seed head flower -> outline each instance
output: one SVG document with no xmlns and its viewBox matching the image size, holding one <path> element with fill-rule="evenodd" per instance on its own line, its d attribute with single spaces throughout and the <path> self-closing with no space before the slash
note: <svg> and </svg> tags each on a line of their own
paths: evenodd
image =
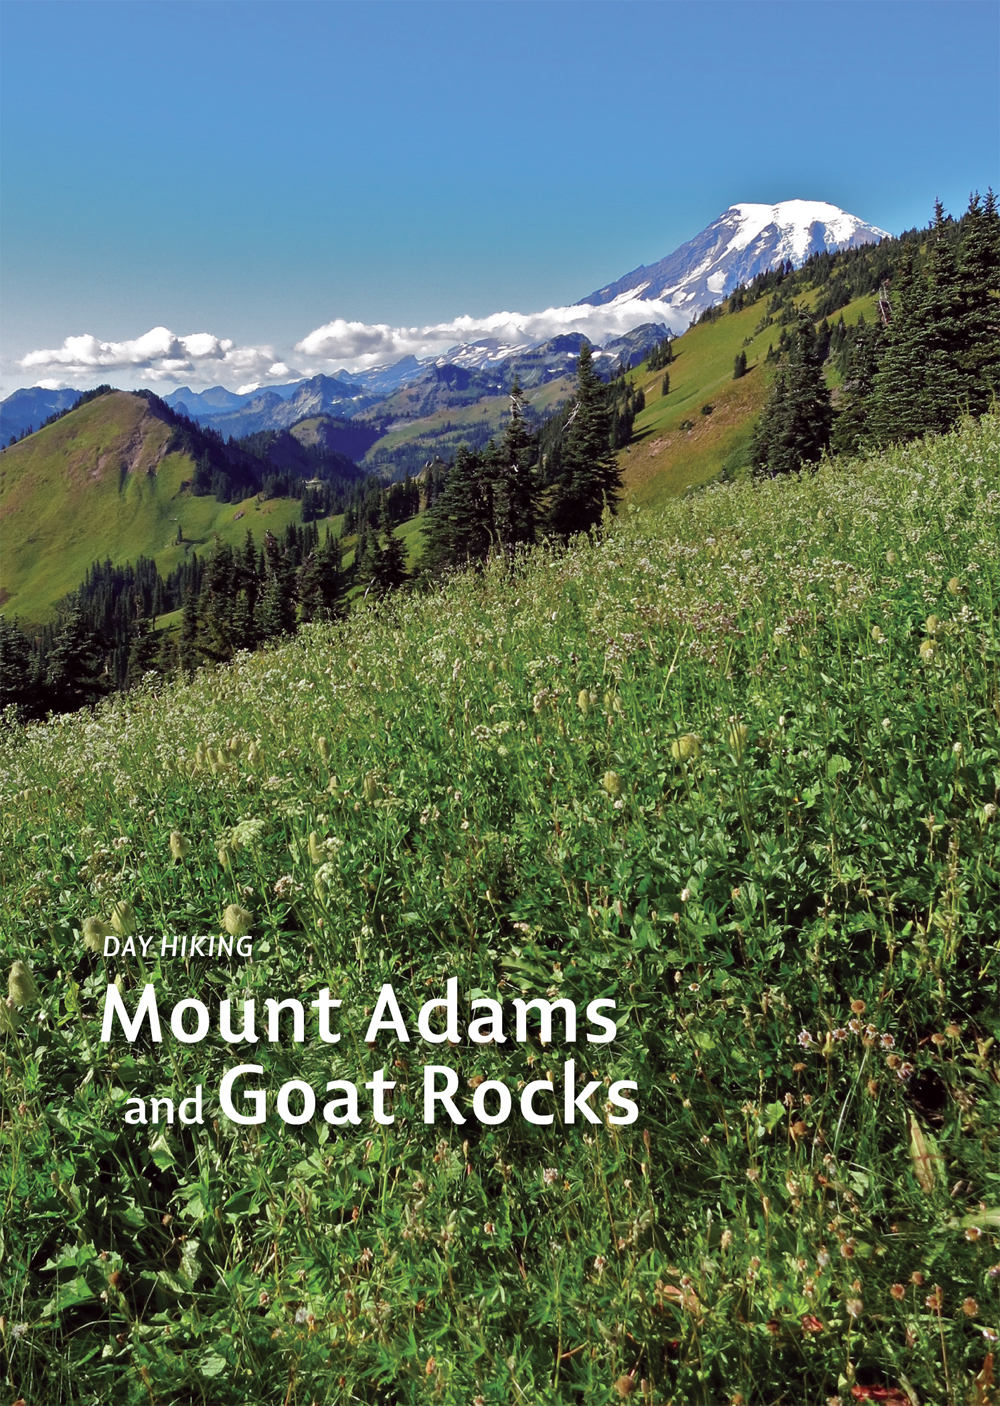
<svg viewBox="0 0 1000 1406">
<path fill-rule="evenodd" d="M 0 1002 L 0 1035 L 16 1033 L 18 1009 L 9 998 Z"/>
<path fill-rule="evenodd" d="M 970 1296 L 965 1298 L 962 1305 L 962 1309 L 965 1316 L 974 1317 L 978 1315 L 979 1307 L 975 1298 Z"/>
<path fill-rule="evenodd" d="M 309 835 L 308 840 L 308 851 L 311 862 L 317 866 L 323 863 L 325 858 L 325 854 L 316 831 L 312 831 Z"/>
<path fill-rule="evenodd" d="M 731 729 L 728 735 L 728 742 L 731 749 L 737 754 L 741 753 L 745 746 L 748 738 L 749 730 L 746 724 L 740 723 L 734 725 Z"/>
<path fill-rule="evenodd" d="M 170 835 L 170 849 L 173 858 L 177 860 L 183 860 L 191 848 L 189 842 L 179 830 L 173 830 Z"/>
<path fill-rule="evenodd" d="M 590 692 L 586 689 L 581 689 L 578 695 L 577 703 L 579 709 L 584 716 L 588 715 L 591 705 L 591 697 Z"/>
<path fill-rule="evenodd" d="M 938 647 L 935 641 L 931 639 L 926 639 L 920 646 L 919 654 L 924 663 L 930 663 L 934 660 Z"/>
<path fill-rule="evenodd" d="M 899 560 L 899 556 L 895 550 L 891 549 L 886 554 L 886 561 L 891 566 L 898 564 Z"/>
<path fill-rule="evenodd" d="M 243 936 L 248 932 L 253 920 L 252 914 L 236 904 L 230 904 L 225 911 L 223 919 L 223 924 L 227 932 L 231 935 L 237 937 Z"/>
<path fill-rule="evenodd" d="M 863 1310 L 863 1303 L 861 1299 L 857 1298 L 851 1298 L 846 1301 L 846 1307 L 849 1314 L 852 1318 L 858 1318 L 861 1314 Z"/>
<path fill-rule="evenodd" d="M 29 967 L 23 961 L 17 960 L 11 966 L 8 981 L 8 991 L 11 1001 L 18 1007 L 25 1007 L 36 1003 L 39 998 L 39 991 Z"/>
<path fill-rule="evenodd" d="M 363 783 L 363 789 L 364 799 L 370 803 L 376 799 L 378 792 L 378 786 L 376 778 L 373 773 L 368 773 L 365 777 Z"/>
<path fill-rule="evenodd" d="M 947 584 L 947 590 L 949 594 L 956 596 L 960 594 L 962 589 L 961 580 L 957 577 L 952 577 Z"/>
<path fill-rule="evenodd" d="M 873 625 L 871 629 L 871 637 L 875 643 L 882 643 L 885 637 L 882 631 L 878 625 Z"/>
<path fill-rule="evenodd" d="M 111 930 L 102 919 L 96 916 L 91 916 L 84 919 L 82 925 L 82 933 L 84 945 L 89 951 L 96 953 L 102 953 L 104 940 Z"/>
<path fill-rule="evenodd" d="M 111 926 L 120 937 L 127 937 L 135 931 L 135 917 L 132 905 L 126 902 L 120 901 L 113 904 L 110 918 Z"/>
<path fill-rule="evenodd" d="M 619 774 L 612 770 L 607 770 L 602 779 L 602 785 L 605 790 L 611 797 L 616 798 L 622 794 L 624 788 L 622 780 Z"/>
<path fill-rule="evenodd" d="M 930 636 L 935 635 L 940 627 L 940 623 L 939 619 L 934 613 L 927 617 L 925 624 L 925 631 Z"/>
<path fill-rule="evenodd" d="M 687 733 L 672 742 L 671 747 L 671 754 L 674 759 L 680 761 L 686 761 L 698 758 L 700 754 L 700 739 L 697 734 Z"/>
<path fill-rule="evenodd" d="M 901 1301 L 905 1296 L 906 1290 L 904 1285 L 898 1282 L 891 1285 L 890 1293 L 894 1300 Z"/>
</svg>

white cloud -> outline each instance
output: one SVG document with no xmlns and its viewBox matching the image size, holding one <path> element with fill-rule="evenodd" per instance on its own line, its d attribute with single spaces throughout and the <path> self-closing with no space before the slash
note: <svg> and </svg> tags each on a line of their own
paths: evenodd
<svg viewBox="0 0 1000 1406">
<path fill-rule="evenodd" d="M 90 334 L 67 337 L 60 348 L 31 351 L 16 363 L 20 381 L 53 389 L 107 378 L 137 384 L 189 384 L 195 388 L 213 384 L 236 385 L 242 394 L 266 385 L 341 368 L 357 371 L 412 355 L 422 359 L 440 356 L 457 344 L 491 338 L 511 346 L 539 341 L 567 332 L 583 333 L 597 344 L 647 322 L 664 322 L 677 334 L 685 328 L 690 318 L 671 303 L 643 301 L 630 292 L 603 306 L 555 307 L 529 314 L 505 311 L 482 317 L 464 316 L 426 326 L 402 327 L 336 319 L 312 331 L 295 346 L 294 366 L 279 358 L 270 345 L 241 346 L 207 332 L 179 336 L 161 325 L 130 341 L 102 341 Z"/>
<path fill-rule="evenodd" d="M 266 346 L 236 346 L 232 340 L 219 338 L 207 332 L 178 336 L 165 327 L 156 327 L 138 338 L 119 342 L 101 341 L 89 334 L 67 337 L 60 348 L 32 351 L 18 362 L 20 370 L 27 373 L 42 372 L 50 388 L 86 379 L 93 380 L 95 375 L 131 372 L 139 379 L 179 384 L 189 380 L 199 382 L 267 377 L 286 378 L 294 374 L 284 362 L 276 361 L 273 348 Z"/>
<path fill-rule="evenodd" d="M 550 308 L 532 315 L 506 311 L 479 318 L 465 315 L 446 322 L 417 327 L 396 327 L 337 319 L 316 329 L 296 345 L 295 351 L 315 364 L 343 366 L 351 370 L 360 370 L 409 355 L 425 358 L 440 355 L 457 344 L 489 338 L 512 344 L 543 340 L 564 333 L 579 331 L 598 343 L 620 335 L 646 322 L 664 322 L 678 333 L 687 326 L 689 318 L 672 305 L 655 300 L 643 301 L 630 292 L 603 306 L 581 305 Z"/>
</svg>

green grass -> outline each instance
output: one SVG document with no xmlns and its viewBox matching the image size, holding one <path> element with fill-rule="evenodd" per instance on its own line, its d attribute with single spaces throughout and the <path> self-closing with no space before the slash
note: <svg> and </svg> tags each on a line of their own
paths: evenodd
<svg viewBox="0 0 1000 1406">
<path fill-rule="evenodd" d="M 854 1386 L 906 1389 L 918 1402 L 986 1406 L 987 1337 L 1000 1329 L 1000 1084 L 996 1038 L 1000 911 L 1000 422 L 867 462 L 837 463 L 801 480 L 720 486 L 657 511 L 626 511 L 602 539 L 530 554 L 513 573 L 494 565 L 217 670 L 0 737 L 5 958 L 30 963 L 40 994 L 0 1041 L 0 1363 L 10 1398 L 55 1406 L 342 1406 L 607 1405 L 627 1394 L 648 1406 L 852 1402 Z M 108 915 L 127 901 L 142 935 L 217 934 L 228 904 L 250 912 L 253 961 L 92 956 L 81 941 L 85 918 Z M 228 1045 L 215 1031 L 220 999 L 315 998 L 324 986 L 339 1000 L 340 1044 L 307 1041 Z M 366 1083 L 382 1067 L 395 1082 L 392 1125 L 374 1124 L 363 1087 L 358 1126 L 282 1122 L 273 1101 L 284 1081 Z M 571 998 L 581 1011 L 581 1038 L 485 1044 L 466 1038 L 469 999 Z M 636 1122 L 588 1124 L 542 1090 L 554 1123 L 533 1127 L 518 1112 L 523 1084 L 562 1080 L 569 1059 L 585 1081 L 635 1080 Z M 156 985 L 164 1042 L 100 1040 L 104 990 L 114 977 L 130 1010 L 147 979 Z M 269 1116 L 251 1127 L 221 1116 L 218 1083 L 235 1063 L 260 1063 Z M 204 1125 L 126 1126 L 129 1098 L 189 1094 L 204 1085 Z M 422 1065 L 454 1069 L 464 1125 L 422 1121 Z M 457 978 L 459 1043 L 423 1042 L 414 1015 Z M 365 1035 L 382 983 L 393 983 L 413 1039 Z M 480 1079 L 503 1082 L 515 1099 L 510 1120 L 490 1127 L 471 1111 Z M 189 997 L 206 1003 L 212 1030 L 193 1045 L 171 1033 L 170 1006 Z M 615 1000 L 618 1029 L 611 1044 L 588 1044 L 583 1009 L 594 998 Z"/>
<path fill-rule="evenodd" d="M 769 342 L 777 346 L 781 328 L 774 324 L 754 333 L 766 313 L 766 297 L 752 306 L 691 328 L 675 341 L 675 361 L 669 366 L 670 392 L 661 396 L 663 371 L 650 372 L 645 364 L 632 373 L 632 383 L 643 388 L 647 407 L 636 419 L 632 443 L 618 456 L 628 494 L 635 503 L 646 506 L 661 504 L 717 477 L 726 463 L 749 444 L 755 420 L 765 402 L 774 375 L 764 363 Z M 878 313 L 874 298 L 860 298 L 842 309 L 845 321 L 852 326 L 860 312 L 869 320 Z M 745 350 L 748 362 L 748 375 L 735 383 L 732 378 L 734 357 Z M 797 300 L 799 306 L 812 307 L 822 291 L 814 289 Z M 710 417 L 700 414 L 705 403 L 715 407 Z M 838 379 L 830 368 L 830 385 Z M 693 429 L 683 430 L 683 423 L 692 422 Z"/>
<path fill-rule="evenodd" d="M 3 533 L 2 598 L 5 613 L 36 624 L 51 618 L 57 601 L 80 585 L 92 563 L 108 559 L 120 565 L 144 555 L 153 559 L 164 576 L 192 550 L 203 552 L 218 538 L 234 545 L 241 544 L 249 527 L 259 544 L 268 528 L 278 536 L 302 515 L 298 499 L 276 499 L 221 503 L 209 496 L 195 497 L 181 486 L 194 475 L 194 465 L 185 454 L 163 454 L 171 435 L 170 427 L 150 414 L 143 398 L 120 392 L 97 399 L 0 454 L 0 529 Z M 339 532 L 340 517 L 321 522 Z M 184 542 L 175 541 L 180 528 Z"/>
</svg>

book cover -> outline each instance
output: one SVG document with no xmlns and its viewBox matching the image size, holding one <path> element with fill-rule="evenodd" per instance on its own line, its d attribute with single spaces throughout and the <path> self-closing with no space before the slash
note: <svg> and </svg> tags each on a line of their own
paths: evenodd
<svg viewBox="0 0 1000 1406">
<path fill-rule="evenodd" d="M 5 7 L 9 306 L 3 403 L 0 1015 L 0 1397 L 14 1406 L 741 1406 L 996 1403 L 1000 1238 L 997 914 L 1000 865 L 1000 426 L 996 414 L 1000 221 L 986 184 L 995 165 L 996 10 L 989 6 L 877 6 L 865 16 L 883 38 L 906 15 L 913 72 L 888 72 L 843 5 L 83 4 Z M 942 122 L 967 144 L 957 173 L 902 124 L 891 148 L 906 191 L 876 195 L 881 156 L 845 145 L 792 119 L 814 84 L 796 56 L 821 37 L 831 72 L 883 112 L 922 113 L 915 77 L 946 57 Z M 707 56 L 697 76 L 663 56 L 684 43 Z M 499 313 L 516 278 L 539 313 Z M 763 104 L 750 59 L 788 85 Z M 866 211 L 784 196 L 807 185 Z M 631 264 L 636 269 L 578 302 L 570 294 Z M 749 150 L 727 96 L 761 131 Z"/>
</svg>

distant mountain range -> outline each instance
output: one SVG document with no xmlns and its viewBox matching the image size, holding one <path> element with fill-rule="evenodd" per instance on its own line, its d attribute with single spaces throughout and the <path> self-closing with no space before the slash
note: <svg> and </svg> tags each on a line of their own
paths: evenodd
<svg viewBox="0 0 1000 1406">
<path fill-rule="evenodd" d="M 403 417 L 410 418 L 416 405 L 462 405 L 508 390 L 515 374 L 527 389 L 574 374 L 580 347 L 590 340 L 578 332 L 547 339 L 508 344 L 493 337 L 455 346 L 441 356 L 423 361 L 411 355 L 393 364 L 355 372 L 344 370 L 285 384 L 254 388 L 241 394 L 217 386 L 200 392 L 184 386 L 164 397 L 168 405 L 202 425 L 236 438 L 265 429 L 282 430 L 310 417 L 331 416 L 339 420 L 391 421 L 401 413 L 397 395 L 408 389 Z M 731 206 L 695 237 L 652 266 L 642 266 L 580 300 L 576 306 L 635 305 L 637 317 L 648 307 L 649 317 L 631 331 L 594 348 L 599 370 L 640 361 L 663 338 L 681 333 L 707 308 L 722 301 L 736 286 L 786 261 L 796 268 L 817 251 L 847 249 L 882 239 L 887 233 L 826 202 L 791 200 L 772 205 L 744 203 Z M 19 389 L 0 403 L 0 444 L 73 404 L 79 390 Z"/>
</svg>

